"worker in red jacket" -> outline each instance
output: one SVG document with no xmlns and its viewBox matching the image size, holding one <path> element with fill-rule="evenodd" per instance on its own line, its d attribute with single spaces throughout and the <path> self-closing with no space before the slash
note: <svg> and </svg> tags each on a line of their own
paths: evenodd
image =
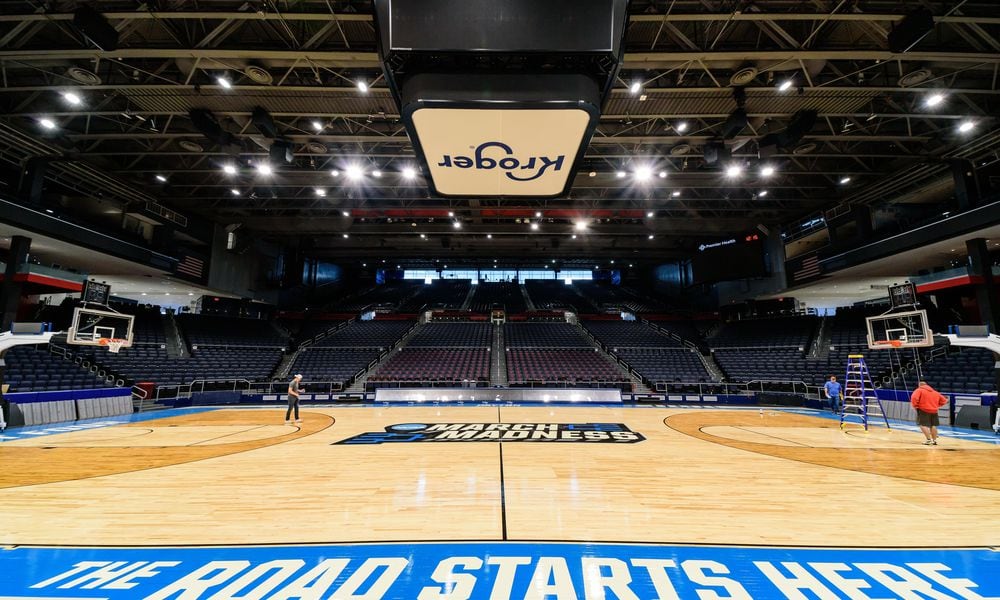
<svg viewBox="0 0 1000 600">
<path fill-rule="evenodd" d="M 917 422 L 926 439 L 923 445 L 937 445 L 938 429 L 939 424 L 938 409 L 948 403 L 948 399 L 924 381 L 920 381 L 917 388 L 911 396 L 911 403 L 917 414 Z"/>
</svg>

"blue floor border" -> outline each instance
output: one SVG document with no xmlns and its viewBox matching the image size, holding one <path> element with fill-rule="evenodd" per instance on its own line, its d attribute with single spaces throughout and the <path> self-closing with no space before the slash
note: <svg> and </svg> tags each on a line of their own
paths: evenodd
<svg viewBox="0 0 1000 600">
<path fill-rule="evenodd" d="M 22 547 L 0 550 L 0 589 L 4 599 L 55 599 L 156 600 L 226 598 L 292 599 L 311 598 L 482 600 L 544 599 L 551 600 L 710 598 L 770 599 L 775 598 L 891 598 L 982 599 L 1000 597 L 1000 553 L 989 549 L 867 549 L 664 545 L 655 544 L 455 541 L 230 547 L 94 548 Z"/>
</svg>

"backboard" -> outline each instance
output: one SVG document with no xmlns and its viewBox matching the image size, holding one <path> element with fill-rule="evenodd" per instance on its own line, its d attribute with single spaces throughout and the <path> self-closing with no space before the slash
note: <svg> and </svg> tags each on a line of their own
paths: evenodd
<svg viewBox="0 0 1000 600">
<path fill-rule="evenodd" d="M 98 310 L 81 307 L 77 307 L 74 311 L 72 324 L 67 333 L 67 344 L 79 345 L 103 346 L 108 344 L 108 339 L 125 340 L 123 347 L 132 346 L 134 316 L 105 310 Z"/>
<path fill-rule="evenodd" d="M 926 310 L 911 310 L 866 318 L 868 347 L 872 349 L 884 349 L 906 347 L 928 347 L 934 345 L 933 336 L 928 323 Z"/>
</svg>

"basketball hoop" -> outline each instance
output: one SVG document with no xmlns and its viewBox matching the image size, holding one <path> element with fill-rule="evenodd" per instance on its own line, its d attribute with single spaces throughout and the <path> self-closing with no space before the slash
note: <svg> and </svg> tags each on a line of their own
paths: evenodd
<svg viewBox="0 0 1000 600">
<path fill-rule="evenodd" d="M 127 339 L 111 338 L 100 338 L 97 343 L 101 346 L 106 346 L 109 352 L 114 353 L 118 353 L 121 349 L 127 343 Z"/>
<path fill-rule="evenodd" d="M 902 347 L 903 341 L 901 340 L 878 340 L 873 343 L 878 346 L 889 346 L 893 348 L 898 348 Z"/>
</svg>

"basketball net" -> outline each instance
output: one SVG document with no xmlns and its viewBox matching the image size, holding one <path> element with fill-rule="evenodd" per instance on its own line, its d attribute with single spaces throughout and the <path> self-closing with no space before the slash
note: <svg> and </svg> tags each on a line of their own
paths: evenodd
<svg viewBox="0 0 1000 600">
<path fill-rule="evenodd" d="M 100 338 L 98 341 L 99 345 L 107 347 L 108 351 L 112 353 L 118 353 L 128 340 L 123 339 L 113 338 Z"/>
</svg>

